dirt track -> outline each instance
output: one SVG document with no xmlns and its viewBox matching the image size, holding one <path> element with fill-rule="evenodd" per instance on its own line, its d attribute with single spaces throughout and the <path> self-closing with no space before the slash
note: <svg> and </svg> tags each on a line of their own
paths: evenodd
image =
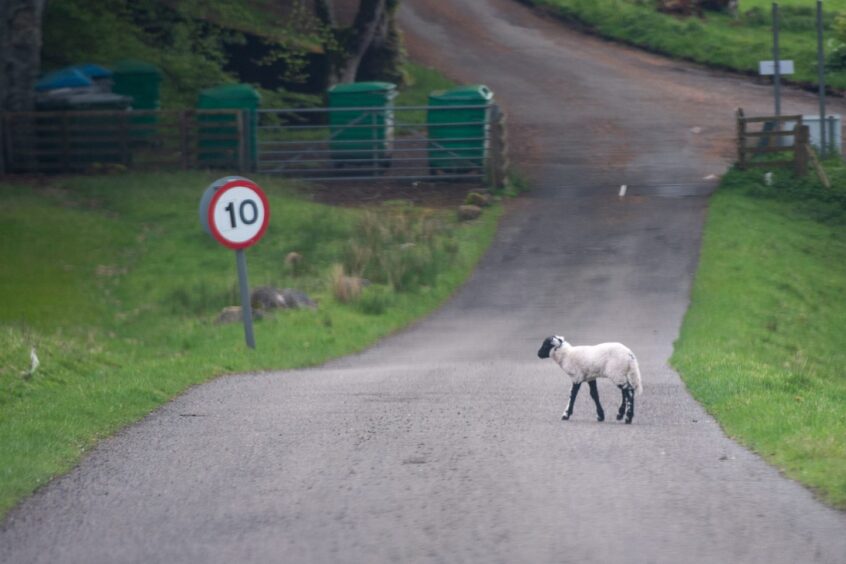
<svg viewBox="0 0 846 564">
<path fill-rule="evenodd" d="M 711 182 L 702 179 L 722 171 L 731 155 L 732 111 L 742 105 L 751 115 L 771 109 L 766 87 L 644 54 L 568 31 L 508 0 L 405 0 L 400 14 L 412 55 L 446 69 L 456 80 L 487 83 L 509 113 L 515 161 L 538 185 L 535 191 L 512 206 L 493 247 L 470 282 L 451 303 L 429 319 L 361 354 L 312 370 L 225 378 L 198 388 L 105 443 L 69 475 L 54 482 L 13 512 L 0 531 L 0 561 L 7 562 L 585 562 L 842 563 L 846 557 L 846 516 L 815 501 L 810 493 L 732 442 L 689 396 L 667 362 L 687 304 Z M 569 386 L 555 366 L 534 356 L 543 337 L 558 332 L 577 345 L 615 339 L 627 343 L 640 357 L 645 389 L 632 426 L 596 422 L 585 390 L 570 422 L 559 421 Z M 792 91 L 784 101 L 785 112 L 814 112 L 813 97 Z M 599 390 L 608 412 L 615 410 L 619 392 L 603 381 Z"/>
</svg>

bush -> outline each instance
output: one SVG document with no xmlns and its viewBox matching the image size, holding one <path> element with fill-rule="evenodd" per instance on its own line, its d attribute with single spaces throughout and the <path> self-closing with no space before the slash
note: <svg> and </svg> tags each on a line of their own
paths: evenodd
<svg viewBox="0 0 846 564">
<path fill-rule="evenodd" d="M 344 250 L 343 268 L 351 275 L 362 277 L 376 284 L 385 284 L 400 292 L 414 292 L 425 286 L 435 286 L 439 272 L 452 265 L 459 245 L 454 241 L 455 235 L 443 219 L 432 211 L 418 209 L 408 204 L 387 204 L 377 211 L 367 212 L 358 223 Z"/>
<path fill-rule="evenodd" d="M 381 285 L 371 285 L 365 289 L 357 303 L 360 310 L 364 313 L 370 315 L 380 315 L 384 313 L 392 306 L 395 300 L 395 294 L 389 287 Z"/>
<path fill-rule="evenodd" d="M 362 291 L 362 280 L 357 277 L 348 276 L 345 271 L 343 265 L 337 264 L 332 267 L 330 274 L 330 282 L 333 295 L 338 302 L 346 304 L 357 300 Z"/>
</svg>

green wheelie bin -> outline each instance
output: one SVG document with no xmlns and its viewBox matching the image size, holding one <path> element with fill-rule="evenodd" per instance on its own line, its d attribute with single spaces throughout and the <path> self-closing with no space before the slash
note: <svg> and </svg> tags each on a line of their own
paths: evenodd
<svg viewBox="0 0 846 564">
<path fill-rule="evenodd" d="M 160 109 L 160 90 L 163 74 L 155 65 L 134 59 L 125 59 L 115 63 L 112 69 L 112 92 L 132 99 L 132 109 L 147 112 L 154 112 Z M 136 115 L 131 118 L 132 140 L 133 146 L 146 146 L 157 134 L 158 115 L 152 113 L 144 115 Z"/>
<path fill-rule="evenodd" d="M 430 173 L 435 174 L 441 171 L 448 173 L 465 173 L 484 169 L 489 144 L 490 112 L 494 93 L 485 85 L 471 85 L 431 92 L 428 99 L 427 122 Z"/>
<path fill-rule="evenodd" d="M 261 97 L 258 91 L 248 84 L 232 84 L 211 88 L 201 91 L 197 105 L 197 110 L 241 110 L 242 136 L 238 136 L 238 118 L 231 113 L 218 114 L 206 113 L 198 115 L 198 157 L 201 164 L 211 168 L 232 168 L 254 170 L 257 163 L 258 144 L 257 140 L 258 128 L 257 120 Z"/>
<path fill-rule="evenodd" d="M 374 174 L 390 166 L 390 159 L 393 146 L 394 123 L 393 100 L 397 93 L 395 84 L 384 82 L 356 82 L 358 83 L 339 84 L 329 89 L 328 93 L 331 155 L 335 166 L 354 165 L 370 168 Z"/>
</svg>

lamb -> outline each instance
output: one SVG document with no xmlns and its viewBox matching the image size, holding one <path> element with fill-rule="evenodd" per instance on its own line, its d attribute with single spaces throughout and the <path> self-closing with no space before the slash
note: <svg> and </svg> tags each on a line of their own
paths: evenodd
<svg viewBox="0 0 846 564">
<path fill-rule="evenodd" d="M 641 375 L 636 357 L 630 349 L 619 343 L 604 343 L 593 346 L 573 346 L 560 336 L 552 336 L 545 339 L 537 354 L 539 358 L 552 358 L 572 380 L 569 402 L 561 420 L 568 420 L 572 414 L 575 400 L 582 383 L 588 382 L 591 397 L 596 405 L 598 422 L 604 421 L 604 412 L 599 399 L 596 379 L 602 377 L 608 378 L 622 390 L 622 402 L 616 415 L 619 422 L 625 415 L 625 424 L 631 424 L 634 414 L 634 395 L 642 393 Z"/>
</svg>

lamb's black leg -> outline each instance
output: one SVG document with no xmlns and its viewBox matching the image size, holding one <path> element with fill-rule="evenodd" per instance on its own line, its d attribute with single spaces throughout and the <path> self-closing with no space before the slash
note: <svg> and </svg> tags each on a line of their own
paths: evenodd
<svg viewBox="0 0 846 564">
<path fill-rule="evenodd" d="M 622 420 L 626 411 L 627 395 L 626 391 L 621 385 L 622 399 L 616 418 L 618 421 Z"/>
<path fill-rule="evenodd" d="M 634 391 L 632 388 L 628 388 L 627 392 L 628 396 L 628 403 L 625 422 L 627 424 L 631 424 L 634 414 Z"/>
<path fill-rule="evenodd" d="M 593 380 L 589 382 L 590 395 L 595 403 L 597 411 L 597 420 L 601 422 L 604 421 L 604 411 L 601 405 L 596 381 Z"/>
<path fill-rule="evenodd" d="M 565 411 L 562 415 L 562 420 L 568 420 L 572 414 L 574 405 L 581 383 L 573 383 L 571 387 L 569 401 L 567 407 Z"/>
</svg>

